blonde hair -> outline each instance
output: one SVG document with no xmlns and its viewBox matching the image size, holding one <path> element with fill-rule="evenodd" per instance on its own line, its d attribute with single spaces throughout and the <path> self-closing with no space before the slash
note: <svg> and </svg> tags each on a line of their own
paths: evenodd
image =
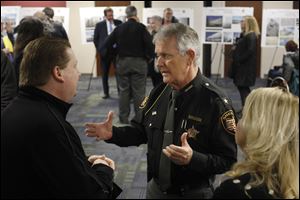
<svg viewBox="0 0 300 200">
<path fill-rule="evenodd" d="M 246 16 L 244 17 L 245 25 L 245 34 L 247 34 L 251 32 L 253 32 L 257 35 L 256 36 L 260 35 L 260 31 L 259 26 L 255 17 L 251 16 Z"/>
<path fill-rule="evenodd" d="M 247 98 L 245 104 L 243 111 L 243 116 L 239 124 L 242 131 L 246 138 L 245 145 L 243 149 L 246 156 L 245 160 L 235 164 L 231 170 L 226 174 L 231 177 L 236 177 L 250 172 L 252 178 L 248 184 L 255 186 L 265 184 L 268 188 L 273 190 L 275 195 L 281 198 L 288 198 L 290 199 L 299 198 L 299 110 L 299 99 L 290 93 L 276 87 L 274 88 L 260 88 L 252 91 Z"/>
</svg>

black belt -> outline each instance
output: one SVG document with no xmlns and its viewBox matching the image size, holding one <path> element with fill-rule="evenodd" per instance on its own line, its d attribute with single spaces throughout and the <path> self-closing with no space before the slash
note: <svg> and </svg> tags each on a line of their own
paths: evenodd
<svg viewBox="0 0 300 200">
<path fill-rule="evenodd" d="M 160 186 L 157 178 L 153 178 L 154 182 L 156 183 L 158 187 L 162 192 L 162 193 L 167 194 L 179 194 L 180 196 L 184 196 L 188 191 L 195 190 L 200 190 L 204 188 L 211 188 L 211 186 L 209 184 L 205 183 L 195 183 L 179 185 L 173 185 L 169 188 L 166 190 L 162 190 Z"/>
</svg>

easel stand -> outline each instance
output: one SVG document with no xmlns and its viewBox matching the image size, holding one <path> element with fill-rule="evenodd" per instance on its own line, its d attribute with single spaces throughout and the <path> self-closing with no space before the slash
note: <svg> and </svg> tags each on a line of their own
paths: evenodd
<svg viewBox="0 0 300 200">
<path fill-rule="evenodd" d="M 90 77 L 88 86 L 87 91 L 91 90 L 90 89 L 90 87 L 92 79 L 95 66 L 96 62 L 96 57 L 95 55 L 94 62 L 92 68 Z"/>
<path fill-rule="evenodd" d="M 221 68 L 221 63 L 222 59 L 224 54 L 225 56 L 224 51 L 224 44 L 221 44 L 221 54 L 220 55 L 218 67 L 217 76 L 215 83 L 217 84 L 218 82 L 219 76 L 221 76 L 220 72 Z"/>
<path fill-rule="evenodd" d="M 211 61 L 211 65 L 215 59 L 217 48 L 218 50 L 219 45 L 221 45 L 221 54 L 219 58 L 218 68 L 217 77 L 215 83 L 217 84 L 218 81 L 221 68 L 221 63 L 223 55 L 222 57 L 223 54 L 224 56 L 224 45 L 221 43 L 216 43 L 216 45 Z"/>
</svg>

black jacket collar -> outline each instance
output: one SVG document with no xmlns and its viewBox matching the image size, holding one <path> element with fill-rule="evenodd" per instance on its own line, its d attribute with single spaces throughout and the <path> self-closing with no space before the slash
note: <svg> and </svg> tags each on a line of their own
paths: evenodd
<svg viewBox="0 0 300 200">
<path fill-rule="evenodd" d="M 72 104 L 65 102 L 50 94 L 46 92 L 35 87 L 29 86 L 24 86 L 20 88 L 19 94 L 22 96 L 26 96 L 32 98 L 36 98 L 41 99 L 44 101 L 45 101 L 55 107 L 62 115 L 65 118 Z"/>
</svg>

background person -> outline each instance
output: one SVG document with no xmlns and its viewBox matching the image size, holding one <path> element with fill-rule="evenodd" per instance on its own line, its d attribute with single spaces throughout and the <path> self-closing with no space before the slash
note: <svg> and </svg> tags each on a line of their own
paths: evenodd
<svg viewBox="0 0 300 200">
<path fill-rule="evenodd" d="M 152 81 L 153 87 L 155 87 L 162 83 L 162 76 L 158 69 L 156 65 L 155 54 L 153 51 L 153 58 L 149 64 L 148 67 L 148 73 L 150 76 Z M 149 29 L 148 29 L 153 39 L 155 35 L 158 31 L 159 31 L 162 26 L 162 18 L 159 16 L 155 16 L 157 15 L 153 16 L 149 19 Z"/>
<path fill-rule="evenodd" d="M 242 29 L 241 37 L 237 41 L 235 49 L 234 48 L 233 52 L 232 75 L 233 81 L 240 93 L 242 106 L 244 106 L 246 97 L 251 93 L 250 86 L 255 86 L 256 74 L 256 54 L 257 40 L 259 33 L 260 35 L 259 27 L 256 20 L 254 16 L 245 16 L 241 22 L 241 31 Z"/>
<path fill-rule="evenodd" d="M 167 25 L 173 23 L 177 23 L 179 22 L 177 18 L 176 20 L 176 17 L 173 16 L 173 10 L 171 8 L 168 8 L 164 9 L 163 15 L 163 19 L 162 23 L 163 25 Z"/>
<path fill-rule="evenodd" d="M 106 40 L 104 46 L 109 49 L 112 49 L 116 45 L 117 56 L 116 65 L 117 65 L 116 72 L 118 79 L 120 92 L 119 97 L 119 119 L 121 124 L 129 124 L 130 106 L 131 96 L 133 100 L 135 114 L 138 112 L 140 104 L 145 96 L 148 65 L 153 53 L 153 46 L 150 35 L 145 26 L 141 23 L 139 21 L 137 17 L 137 9 L 133 6 L 127 6 L 126 11 L 126 16 L 128 20 L 124 23 L 116 27 Z"/>
<path fill-rule="evenodd" d="M 1 49 L 1 114 L 4 109 L 12 100 L 16 95 L 17 93 L 17 84 L 14 70 L 13 66 L 4 52 Z"/>
<path fill-rule="evenodd" d="M 19 84 L 19 76 L 20 66 L 23 56 L 23 52 L 27 44 L 33 40 L 43 36 L 47 34 L 44 30 L 45 27 L 39 18 L 35 17 L 26 17 L 21 20 L 17 30 L 18 30 L 17 35 L 16 42 L 15 40 L 14 55 L 14 65 L 16 76 L 18 86 Z"/>
<path fill-rule="evenodd" d="M 105 19 L 102 21 L 97 23 L 94 32 L 94 37 L 93 41 L 97 51 L 100 55 L 101 56 L 102 78 L 102 82 L 104 94 L 103 99 L 106 99 L 110 97 L 109 92 L 109 85 L 108 83 L 109 71 L 111 63 L 115 60 L 115 51 L 113 47 L 114 52 L 109 52 L 107 48 L 104 46 L 104 42 L 114 29 L 114 28 L 122 23 L 122 21 L 114 19 L 113 14 L 113 10 L 110 8 L 105 8 L 104 13 Z M 117 82 L 117 88 L 118 86 L 118 80 Z M 116 74 L 116 78 L 117 80 L 117 76 Z M 114 64 L 115 66 L 115 61 Z"/>
<path fill-rule="evenodd" d="M 53 20 L 54 14 L 54 10 L 50 7 L 45 7 L 43 10 L 48 19 L 48 20 L 53 27 L 55 29 L 51 32 L 51 36 L 56 37 L 67 40 L 69 40 L 66 31 L 61 22 Z"/>
</svg>

